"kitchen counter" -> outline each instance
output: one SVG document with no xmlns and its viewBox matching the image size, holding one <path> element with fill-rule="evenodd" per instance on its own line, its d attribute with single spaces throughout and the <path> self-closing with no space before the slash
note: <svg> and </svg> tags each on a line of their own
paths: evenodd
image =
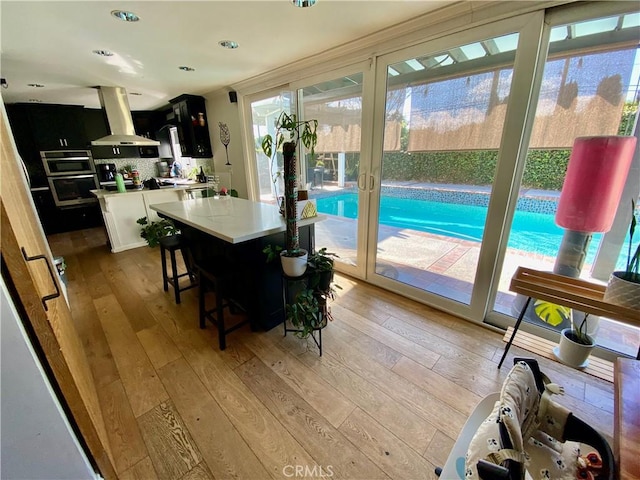
<svg viewBox="0 0 640 480">
<path fill-rule="evenodd" d="M 285 231 L 286 223 L 275 205 L 263 203 L 227 196 L 216 198 L 210 197 L 179 202 L 163 203 L 156 203 L 150 206 L 151 209 L 182 224 L 187 225 L 207 234 L 232 244 L 240 243 Z M 325 219 L 325 215 L 318 215 L 311 218 L 297 221 L 299 226 L 303 227 Z"/>
<path fill-rule="evenodd" d="M 233 197 L 208 197 L 180 202 L 157 203 L 149 207 L 154 211 L 173 220 L 180 229 L 195 261 L 205 265 L 223 262 L 229 267 L 229 279 L 225 280 L 225 287 L 231 296 L 245 306 L 253 325 L 268 330 L 282 323 L 285 317 L 285 308 L 282 288 L 282 273 L 280 261 L 267 262 L 264 250 L 267 246 L 285 246 L 286 222 L 276 205 L 261 203 Z M 325 219 L 326 215 L 319 215 L 298 221 L 300 248 L 313 252 L 315 244 L 315 223 Z"/>
<path fill-rule="evenodd" d="M 97 198 L 109 239 L 111 250 L 114 253 L 147 245 L 146 241 L 140 237 L 141 226 L 137 222 L 138 218 L 147 217 L 148 221 L 159 221 L 160 219 L 154 210 L 149 207 L 155 203 L 178 202 L 189 198 L 193 185 L 183 185 L 175 187 L 170 187 L 151 190 L 145 189 L 128 190 L 123 193 L 103 189 L 91 191 Z"/>
<path fill-rule="evenodd" d="M 191 184 L 185 184 L 173 186 L 163 186 L 158 189 L 150 189 L 146 188 L 138 189 L 128 189 L 124 192 L 121 193 L 116 190 L 99 189 L 89 191 L 99 199 L 105 197 L 111 196 L 130 195 L 151 194 L 157 193 L 169 190 L 188 192 L 196 189 L 203 184 L 195 183 Z M 206 188 L 205 186 L 200 188 Z"/>
</svg>

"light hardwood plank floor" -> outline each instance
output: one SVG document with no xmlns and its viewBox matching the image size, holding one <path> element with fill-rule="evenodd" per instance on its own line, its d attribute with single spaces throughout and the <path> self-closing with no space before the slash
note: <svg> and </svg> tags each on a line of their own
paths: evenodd
<svg viewBox="0 0 640 480">
<path fill-rule="evenodd" d="M 107 247 L 104 230 L 98 228 L 49 236 L 53 254 L 65 256 L 72 318 L 84 344 L 96 383 L 115 463 L 121 478 L 173 480 L 292 478 L 297 469 L 308 477 L 434 479 L 434 466 L 443 464 L 467 416 L 484 395 L 499 390 L 509 369 L 496 370 L 503 347 L 502 335 L 344 275 L 336 275 L 342 288 L 332 306 L 335 321 L 324 331 L 324 353 L 321 359 L 313 342 L 282 335 L 281 327 L 267 332 L 251 332 L 247 326 L 227 336 L 227 350 L 219 351 L 215 326 L 198 329 L 196 288 L 182 293 L 182 305 L 175 305 L 172 290 L 163 293 L 159 250 L 145 247 L 112 255 Z M 543 358 L 538 358 L 543 370 L 568 392 L 558 400 L 600 430 L 610 441 L 613 431 L 613 385 Z M 506 364 L 515 356 L 533 356 L 513 346 Z"/>
</svg>

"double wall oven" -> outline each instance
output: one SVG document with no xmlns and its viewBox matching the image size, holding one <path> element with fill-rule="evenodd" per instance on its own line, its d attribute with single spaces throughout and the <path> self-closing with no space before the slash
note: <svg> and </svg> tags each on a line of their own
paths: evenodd
<svg viewBox="0 0 640 480">
<path fill-rule="evenodd" d="M 67 151 L 57 150 L 55 151 L 41 151 L 41 157 L 49 186 L 56 206 L 64 208 L 80 206 L 97 203 L 97 198 L 89 191 L 100 188 L 91 151 L 87 150 L 75 150 Z"/>
</svg>

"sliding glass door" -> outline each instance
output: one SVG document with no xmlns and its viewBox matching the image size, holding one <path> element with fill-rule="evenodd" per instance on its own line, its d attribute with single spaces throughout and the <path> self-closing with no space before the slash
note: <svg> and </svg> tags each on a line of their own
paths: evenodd
<svg viewBox="0 0 640 480">
<path fill-rule="evenodd" d="M 305 151 L 302 175 L 304 186 L 308 189 L 309 199 L 316 203 L 318 212 L 326 215 L 326 220 L 316 224 L 316 245 L 337 254 L 342 269 L 357 270 L 358 262 L 358 251 L 360 208 L 358 185 L 360 175 L 362 132 L 364 72 L 352 69 L 349 73 L 342 75 L 331 74 L 312 83 L 306 82 L 297 88 L 300 106 L 299 110 L 305 119 L 318 119 L 318 141 L 313 158 L 309 153 Z"/>
<path fill-rule="evenodd" d="M 563 233 L 554 223 L 554 214 L 573 141 L 579 135 L 637 134 L 636 117 L 638 106 L 640 14 L 625 2 L 596 2 L 529 13 L 466 29 L 405 48 L 381 50 L 389 52 L 332 72 L 321 73 L 280 88 L 288 93 L 266 92 L 250 99 L 251 126 L 255 145 L 255 164 L 249 173 L 255 200 L 276 201 L 280 161 L 270 162 L 260 151 L 260 142 L 282 110 L 294 112 L 301 118 L 319 120 L 316 155 L 299 151 L 299 180 L 326 220 L 317 224 L 316 244 L 340 255 L 339 270 L 476 322 L 486 321 L 502 327 L 513 323 L 519 307 L 515 296 L 509 292 L 509 281 L 518 265 L 551 271 Z M 628 210 L 607 234 L 594 236 L 582 274 L 594 281 L 604 281 L 615 266 L 626 239 Z M 640 190 L 638 155 L 623 198 L 637 198 Z M 616 325 L 609 337 L 628 335 Z M 636 347 L 639 333 L 635 329 L 630 335 Z"/>
<path fill-rule="evenodd" d="M 634 131 L 638 109 L 638 88 L 640 73 L 638 42 L 640 35 L 640 15 L 624 13 L 566 22 L 564 15 L 548 15 L 551 24 L 549 45 L 525 167 L 493 309 L 499 313 L 516 317 L 523 303 L 509 289 L 509 281 L 519 265 L 553 272 L 565 231 L 555 223 L 555 215 L 574 139 L 583 136 L 618 135 L 638 135 Z M 628 243 L 628 216 L 632 197 L 638 199 L 640 177 L 637 164 L 630 173 L 620 206 L 622 221 L 616 223 L 610 233 L 595 232 L 591 240 L 580 276 L 594 282 L 606 282 L 611 271 L 623 269 Z M 603 319 L 600 323 L 597 340 L 600 345 L 620 352 L 635 355 L 640 341 L 640 330 Z M 556 317 L 545 321 L 532 304 L 524 320 L 557 331 L 570 325 L 569 318 Z M 592 333 L 598 330 L 598 322 L 593 317 L 591 322 Z"/>
<path fill-rule="evenodd" d="M 376 99 L 384 111 L 385 128 L 376 127 L 382 137 L 374 148 L 373 173 L 380 180 L 372 198 L 371 239 L 369 279 L 481 322 L 488 289 L 477 289 L 482 255 L 495 257 L 498 244 L 485 244 L 488 212 L 496 189 L 502 190 L 502 199 L 508 185 L 495 185 L 497 168 L 510 142 L 517 145 L 521 130 L 511 139 L 507 138 L 509 108 L 513 117 L 516 113 L 522 123 L 525 112 L 512 105 L 512 98 L 529 94 L 533 70 L 522 69 L 519 77 L 515 71 L 519 42 L 540 34 L 530 27 L 526 32 L 524 18 L 492 27 L 475 29 L 379 58 L 376 85 L 378 90 Z M 529 17 L 529 24 L 536 23 L 540 29 L 541 16 Z M 393 121 L 398 128 L 388 128 Z"/>
</svg>

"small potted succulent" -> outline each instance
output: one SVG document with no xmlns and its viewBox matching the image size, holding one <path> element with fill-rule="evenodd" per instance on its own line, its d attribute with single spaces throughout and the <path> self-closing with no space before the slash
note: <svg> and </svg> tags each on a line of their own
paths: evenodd
<svg viewBox="0 0 640 480">
<path fill-rule="evenodd" d="M 631 218 L 629 230 L 629 242 L 626 266 L 626 270 L 618 271 L 614 271 L 611 275 L 604 296 L 605 301 L 630 308 L 636 309 L 640 309 L 640 241 L 634 250 L 633 242 L 635 230 L 638 223 L 636 216 L 636 205 L 633 199 L 631 201 Z"/>
<path fill-rule="evenodd" d="M 275 138 L 268 134 L 263 139 L 261 143 L 262 149 L 266 156 L 274 163 L 278 152 L 281 147 L 284 160 L 283 176 L 285 184 L 285 219 L 286 223 L 285 248 L 281 253 L 281 262 L 285 274 L 291 277 L 295 277 L 303 275 L 306 269 L 308 252 L 300 248 L 299 243 L 297 219 L 297 197 L 296 152 L 299 141 L 309 150 L 312 157 L 317 143 L 317 120 L 298 120 L 296 115 L 283 112 L 276 121 L 276 129 Z"/>
</svg>

